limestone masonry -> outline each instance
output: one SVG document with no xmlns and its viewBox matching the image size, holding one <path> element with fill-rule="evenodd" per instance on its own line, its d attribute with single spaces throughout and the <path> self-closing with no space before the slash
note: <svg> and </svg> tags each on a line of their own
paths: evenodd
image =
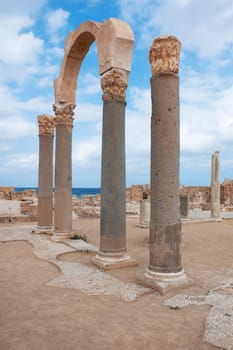
<svg viewBox="0 0 233 350">
<path fill-rule="evenodd" d="M 0 187 L 0 201 L 4 202 L 5 211 L 0 206 L 0 222 L 15 222 L 36 221 L 37 217 L 38 205 L 37 194 L 35 190 L 25 190 L 21 192 L 15 192 L 14 187 Z M 211 186 L 186 186 L 182 185 L 180 188 L 180 196 L 188 196 L 188 205 L 190 210 L 195 209 L 210 210 L 211 204 Z M 72 199 L 73 215 L 82 218 L 95 218 L 100 216 L 100 207 L 101 195 L 92 196 L 86 195 L 81 198 L 73 197 Z M 150 187 L 148 183 L 143 185 L 133 185 L 126 189 L 126 216 L 139 216 L 140 208 L 140 201 L 144 199 L 150 199 Z M 233 180 L 226 178 L 220 186 L 220 195 L 221 211 L 233 211 Z M 14 212 L 12 203 L 13 201 L 18 203 L 19 211 Z"/>
</svg>

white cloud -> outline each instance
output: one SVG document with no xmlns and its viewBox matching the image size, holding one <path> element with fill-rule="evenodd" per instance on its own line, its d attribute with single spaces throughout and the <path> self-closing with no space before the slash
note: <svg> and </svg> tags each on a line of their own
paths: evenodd
<svg viewBox="0 0 233 350">
<path fill-rule="evenodd" d="M 102 106 L 101 104 L 87 103 L 78 103 L 75 110 L 75 118 L 74 122 L 76 123 L 83 122 L 101 122 L 102 120 Z"/>
<path fill-rule="evenodd" d="M 14 93 L 14 90 L 8 87 L 0 85 L 1 110 L 0 111 L 0 128 L 1 132 L 0 136 L 0 140 L 4 140 L 8 139 L 12 140 L 19 137 L 31 136 L 32 135 L 37 135 L 38 132 L 37 127 L 37 115 L 43 113 L 49 113 L 52 109 L 52 103 L 43 97 L 32 98 L 25 101 L 22 101 L 17 98 Z"/>
<path fill-rule="evenodd" d="M 7 140 L 16 139 L 14 138 L 29 136 L 38 134 L 37 133 L 37 131 L 36 124 L 21 117 L 21 116 L 19 117 L 13 117 L 7 118 L 3 120 L 0 120 L 0 127 L 1 133 L 0 140 L 4 140 L 9 139 Z"/>
<path fill-rule="evenodd" d="M 35 36 L 29 29 L 33 24 L 32 19 L 27 16 L 17 16 L 17 15 L 8 17 L 1 15 L 0 18 L 0 32 L 5 34 L 0 36 L 0 61 L 1 61 L 7 64 L 36 64 L 38 57 L 42 52 L 43 48 L 43 40 Z"/>
<path fill-rule="evenodd" d="M 213 149 L 219 149 L 223 150 L 227 148 L 227 144 L 231 143 L 233 147 L 232 139 L 233 127 L 232 115 L 233 111 L 233 101 L 232 97 L 233 93 L 233 85 L 228 83 L 231 81 L 227 78 L 219 77 L 216 75 L 201 74 L 193 71 L 191 72 L 186 72 L 186 75 L 182 80 L 180 92 L 181 100 L 181 150 L 189 152 L 203 152 L 207 151 L 212 152 Z"/>
<path fill-rule="evenodd" d="M 140 43 L 143 48 L 151 45 L 153 39 L 160 34 L 172 34 L 177 36 L 182 42 L 184 48 L 196 51 L 202 57 L 209 57 L 218 55 L 223 50 L 229 48 L 233 41 L 233 33 L 232 29 L 233 17 L 233 2 L 230 0 L 219 1 L 219 0 L 204 1 L 200 0 L 177 0 L 157 1 L 151 0 L 120 0 L 121 14 L 123 18 L 130 21 L 132 25 L 139 28 L 141 38 Z"/>
<path fill-rule="evenodd" d="M 7 167 L 5 168 L 18 168 L 33 169 L 37 169 L 38 165 L 38 154 L 34 153 L 30 154 L 12 154 L 9 159 L 5 166 Z"/>
<path fill-rule="evenodd" d="M 73 146 L 73 157 L 72 155 L 73 162 L 78 164 L 81 166 L 86 166 L 92 162 L 100 161 L 101 149 L 101 137 L 100 135 L 96 135 L 85 140 L 78 140 Z"/>
<path fill-rule="evenodd" d="M 66 11 L 61 8 L 60 8 L 53 11 L 48 12 L 46 18 L 46 24 L 48 32 L 49 33 L 51 42 L 55 43 L 59 43 L 61 39 L 61 37 L 59 34 L 62 29 L 64 30 L 64 28 L 67 24 L 67 20 L 68 20 L 70 14 Z"/>
<path fill-rule="evenodd" d="M 1 13 L 12 14 L 12 13 L 23 14 L 27 13 L 30 14 L 34 14 L 44 6 L 47 2 L 47 0 L 39 0 L 41 1 L 35 0 L 19 0 L 21 1 L 15 0 L 9 0 L 5 1 L 1 1 L 0 7 L 1 11 Z"/>
<path fill-rule="evenodd" d="M 39 113 L 46 114 L 53 114 L 52 109 L 53 101 L 48 100 L 46 97 L 39 96 L 37 97 L 31 98 L 26 101 L 20 102 L 18 102 L 18 107 L 23 111 L 31 111 L 35 113 L 36 114 L 41 114 Z"/>
<path fill-rule="evenodd" d="M 100 94 L 102 90 L 101 89 L 100 77 L 97 77 L 90 73 L 83 74 L 85 75 L 80 76 L 79 80 L 81 80 L 82 86 L 81 88 L 78 88 L 77 94 L 78 96 L 83 95 L 89 95 Z"/>
</svg>

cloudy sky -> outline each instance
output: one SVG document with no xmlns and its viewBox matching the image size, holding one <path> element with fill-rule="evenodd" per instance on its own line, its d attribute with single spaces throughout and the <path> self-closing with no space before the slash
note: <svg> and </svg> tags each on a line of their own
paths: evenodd
<svg viewBox="0 0 233 350">
<path fill-rule="evenodd" d="M 83 22 L 90 20 L 102 22 L 110 17 L 120 18 L 128 22 L 132 27 L 135 37 L 132 66 L 127 93 L 126 128 L 127 170 L 127 185 L 149 182 L 150 148 L 150 117 L 151 113 L 150 92 L 150 66 L 148 60 L 148 52 L 154 38 L 162 34 L 176 35 L 182 41 L 182 53 L 180 65 L 181 127 L 181 152 L 180 183 L 188 185 L 208 185 L 210 181 L 210 168 L 211 154 L 219 149 L 221 158 L 221 182 L 226 178 L 233 178 L 233 6 L 232 0 L 84 0 L 0 0 L 0 163 L 0 186 L 12 185 L 29 187 L 37 186 L 38 158 L 38 139 L 37 116 L 41 114 L 52 114 L 53 96 L 53 80 L 58 76 L 63 56 L 63 47 L 66 36 Z M 100 187 L 101 126 L 102 104 L 96 48 L 94 43 L 83 63 L 78 80 L 77 103 L 73 133 L 73 187 Z"/>
</svg>

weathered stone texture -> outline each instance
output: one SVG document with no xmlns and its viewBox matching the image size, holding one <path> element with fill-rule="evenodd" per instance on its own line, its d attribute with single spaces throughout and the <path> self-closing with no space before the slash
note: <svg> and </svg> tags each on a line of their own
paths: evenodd
<svg viewBox="0 0 233 350">
<path fill-rule="evenodd" d="M 188 197 L 187 195 L 180 195 L 180 210 L 181 218 L 186 218 L 188 217 L 188 213 L 189 209 L 188 202 L 189 202 Z"/>
<path fill-rule="evenodd" d="M 220 214 L 220 183 L 219 179 L 220 175 L 219 153 L 217 150 L 212 156 L 211 169 L 211 216 L 215 218 L 218 218 Z"/>
<path fill-rule="evenodd" d="M 138 202 L 143 199 L 147 199 L 150 198 L 150 186 L 149 184 L 145 184 L 143 185 L 133 185 L 129 188 L 126 189 L 126 199 L 129 201 L 134 201 Z"/>
</svg>

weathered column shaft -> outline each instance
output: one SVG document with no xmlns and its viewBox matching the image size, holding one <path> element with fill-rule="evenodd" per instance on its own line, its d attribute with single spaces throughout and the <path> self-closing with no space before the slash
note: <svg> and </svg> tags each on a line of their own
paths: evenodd
<svg viewBox="0 0 233 350">
<path fill-rule="evenodd" d="M 101 84 L 103 91 L 103 122 L 102 145 L 102 162 L 101 185 L 101 203 L 100 244 L 99 253 L 94 257 L 93 262 L 103 268 L 113 268 L 135 264 L 135 260 L 131 259 L 126 252 L 126 220 L 125 189 L 125 95 L 125 91 L 127 86 L 128 72 L 114 68 L 102 75 Z"/>
<path fill-rule="evenodd" d="M 218 218 L 220 217 L 220 173 L 219 157 L 220 153 L 217 151 L 212 155 L 211 170 L 211 217 Z"/>
<path fill-rule="evenodd" d="M 55 164 L 55 202 L 54 225 L 54 229 L 53 240 L 60 241 L 70 236 L 72 232 L 72 136 L 73 118 L 75 105 L 68 103 L 58 104 L 54 105 L 54 109 L 56 116 L 55 120 L 56 130 L 56 141 Z"/>
<path fill-rule="evenodd" d="M 142 199 L 140 202 L 140 216 L 139 227 L 144 228 L 148 228 L 150 223 L 150 201 L 147 199 Z"/>
<path fill-rule="evenodd" d="M 120 101 L 109 100 L 104 101 L 103 110 L 103 122 L 102 145 L 102 165 L 101 188 L 101 223 L 100 230 L 101 234 L 100 241 L 100 251 L 107 253 L 121 253 L 126 251 L 126 234 L 125 201 L 125 101 Z"/>
<path fill-rule="evenodd" d="M 151 271 L 168 273 L 173 272 L 177 272 L 182 270 L 180 249 L 181 233 L 181 229 L 179 203 L 179 85 L 178 76 L 174 74 L 164 73 L 153 74 L 151 79 L 152 99 L 151 141 L 151 212 L 150 235 L 150 263 L 149 268 Z"/>
<path fill-rule="evenodd" d="M 42 232 L 51 231 L 53 224 L 53 149 L 54 127 L 54 120 L 53 116 L 43 115 L 38 116 L 39 132 L 39 163 L 38 186 L 38 225 L 37 230 Z"/>
<path fill-rule="evenodd" d="M 186 278 L 183 271 L 181 255 L 181 229 L 179 199 L 179 158 L 180 152 L 179 129 L 179 83 L 178 72 L 179 58 L 181 43 L 173 36 L 165 36 L 155 39 L 150 50 L 149 57 L 152 71 L 151 86 L 152 107 L 151 128 L 151 209 L 150 232 L 150 255 L 149 266 L 143 278 L 146 283 L 158 289 L 163 293 L 174 284 L 178 284 L 186 282 Z"/>
</svg>

